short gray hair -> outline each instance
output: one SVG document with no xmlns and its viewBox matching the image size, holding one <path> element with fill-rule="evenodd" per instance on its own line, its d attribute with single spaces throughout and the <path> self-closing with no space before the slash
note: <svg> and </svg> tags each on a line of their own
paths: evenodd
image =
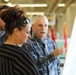
<svg viewBox="0 0 76 75">
<path fill-rule="evenodd" d="M 37 18 L 42 17 L 40 18 L 45 18 L 48 23 L 48 20 L 46 16 L 44 15 L 37 15 L 35 16 L 34 16 L 32 20 L 32 24 L 35 24 L 37 19 Z"/>
</svg>

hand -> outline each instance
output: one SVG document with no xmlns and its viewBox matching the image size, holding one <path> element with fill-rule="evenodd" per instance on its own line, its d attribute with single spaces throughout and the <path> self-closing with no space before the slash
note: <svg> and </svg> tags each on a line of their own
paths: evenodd
<svg viewBox="0 0 76 75">
<path fill-rule="evenodd" d="M 57 47 L 52 53 L 53 53 L 55 57 L 56 57 L 61 54 L 64 54 L 66 51 L 66 49 L 61 47 Z"/>
</svg>

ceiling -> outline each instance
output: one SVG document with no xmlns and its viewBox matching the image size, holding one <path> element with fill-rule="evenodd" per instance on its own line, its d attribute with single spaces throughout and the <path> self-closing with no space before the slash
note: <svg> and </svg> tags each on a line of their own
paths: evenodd
<svg viewBox="0 0 76 75">
<path fill-rule="evenodd" d="M 27 10 L 29 12 L 44 12 L 45 14 L 54 13 L 61 13 L 65 12 L 66 8 L 71 4 L 75 2 L 76 2 L 76 0 L 9 0 L 8 2 L 14 4 L 47 4 L 47 7 L 24 7 L 24 10 Z M 65 5 L 65 7 L 58 7 L 59 2 L 60 3 L 64 3 Z M 0 0 L 0 6 L 2 4 L 6 4 L 7 2 L 3 1 L 5 0 Z"/>
</svg>

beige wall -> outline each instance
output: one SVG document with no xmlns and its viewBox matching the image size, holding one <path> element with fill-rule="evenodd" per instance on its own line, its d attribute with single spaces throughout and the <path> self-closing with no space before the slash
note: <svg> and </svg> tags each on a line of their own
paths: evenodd
<svg viewBox="0 0 76 75">
<path fill-rule="evenodd" d="M 65 14 L 65 18 L 67 25 L 67 33 L 69 37 L 71 34 L 74 22 L 76 11 L 76 6 L 72 6 L 68 7 Z"/>
<path fill-rule="evenodd" d="M 66 22 L 67 28 L 67 34 L 69 38 L 71 35 L 73 25 L 75 17 L 76 11 L 76 3 L 73 4 L 66 9 L 65 13 L 60 13 L 62 14 L 57 15 L 58 19 L 57 21 L 58 21 L 56 28 L 57 26 L 56 30 L 57 28 L 57 33 L 58 31 L 60 35 L 63 35 L 63 26 L 64 22 Z"/>
</svg>

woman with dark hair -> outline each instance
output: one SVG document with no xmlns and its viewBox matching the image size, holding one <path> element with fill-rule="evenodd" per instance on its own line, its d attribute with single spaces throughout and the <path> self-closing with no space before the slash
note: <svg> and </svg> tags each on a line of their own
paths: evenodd
<svg viewBox="0 0 76 75">
<path fill-rule="evenodd" d="M 0 62 L 1 60 L 0 65 L 0 75 L 39 75 L 38 71 L 32 59 L 28 53 L 19 46 L 25 42 L 27 42 L 28 37 L 29 39 L 30 33 L 30 23 L 28 18 L 24 16 L 24 12 L 18 8 L 16 7 L 11 7 L 7 9 L 0 14 L 1 19 L 5 22 L 5 31 L 7 35 L 7 39 L 4 44 L 3 43 L 0 47 Z"/>
</svg>

